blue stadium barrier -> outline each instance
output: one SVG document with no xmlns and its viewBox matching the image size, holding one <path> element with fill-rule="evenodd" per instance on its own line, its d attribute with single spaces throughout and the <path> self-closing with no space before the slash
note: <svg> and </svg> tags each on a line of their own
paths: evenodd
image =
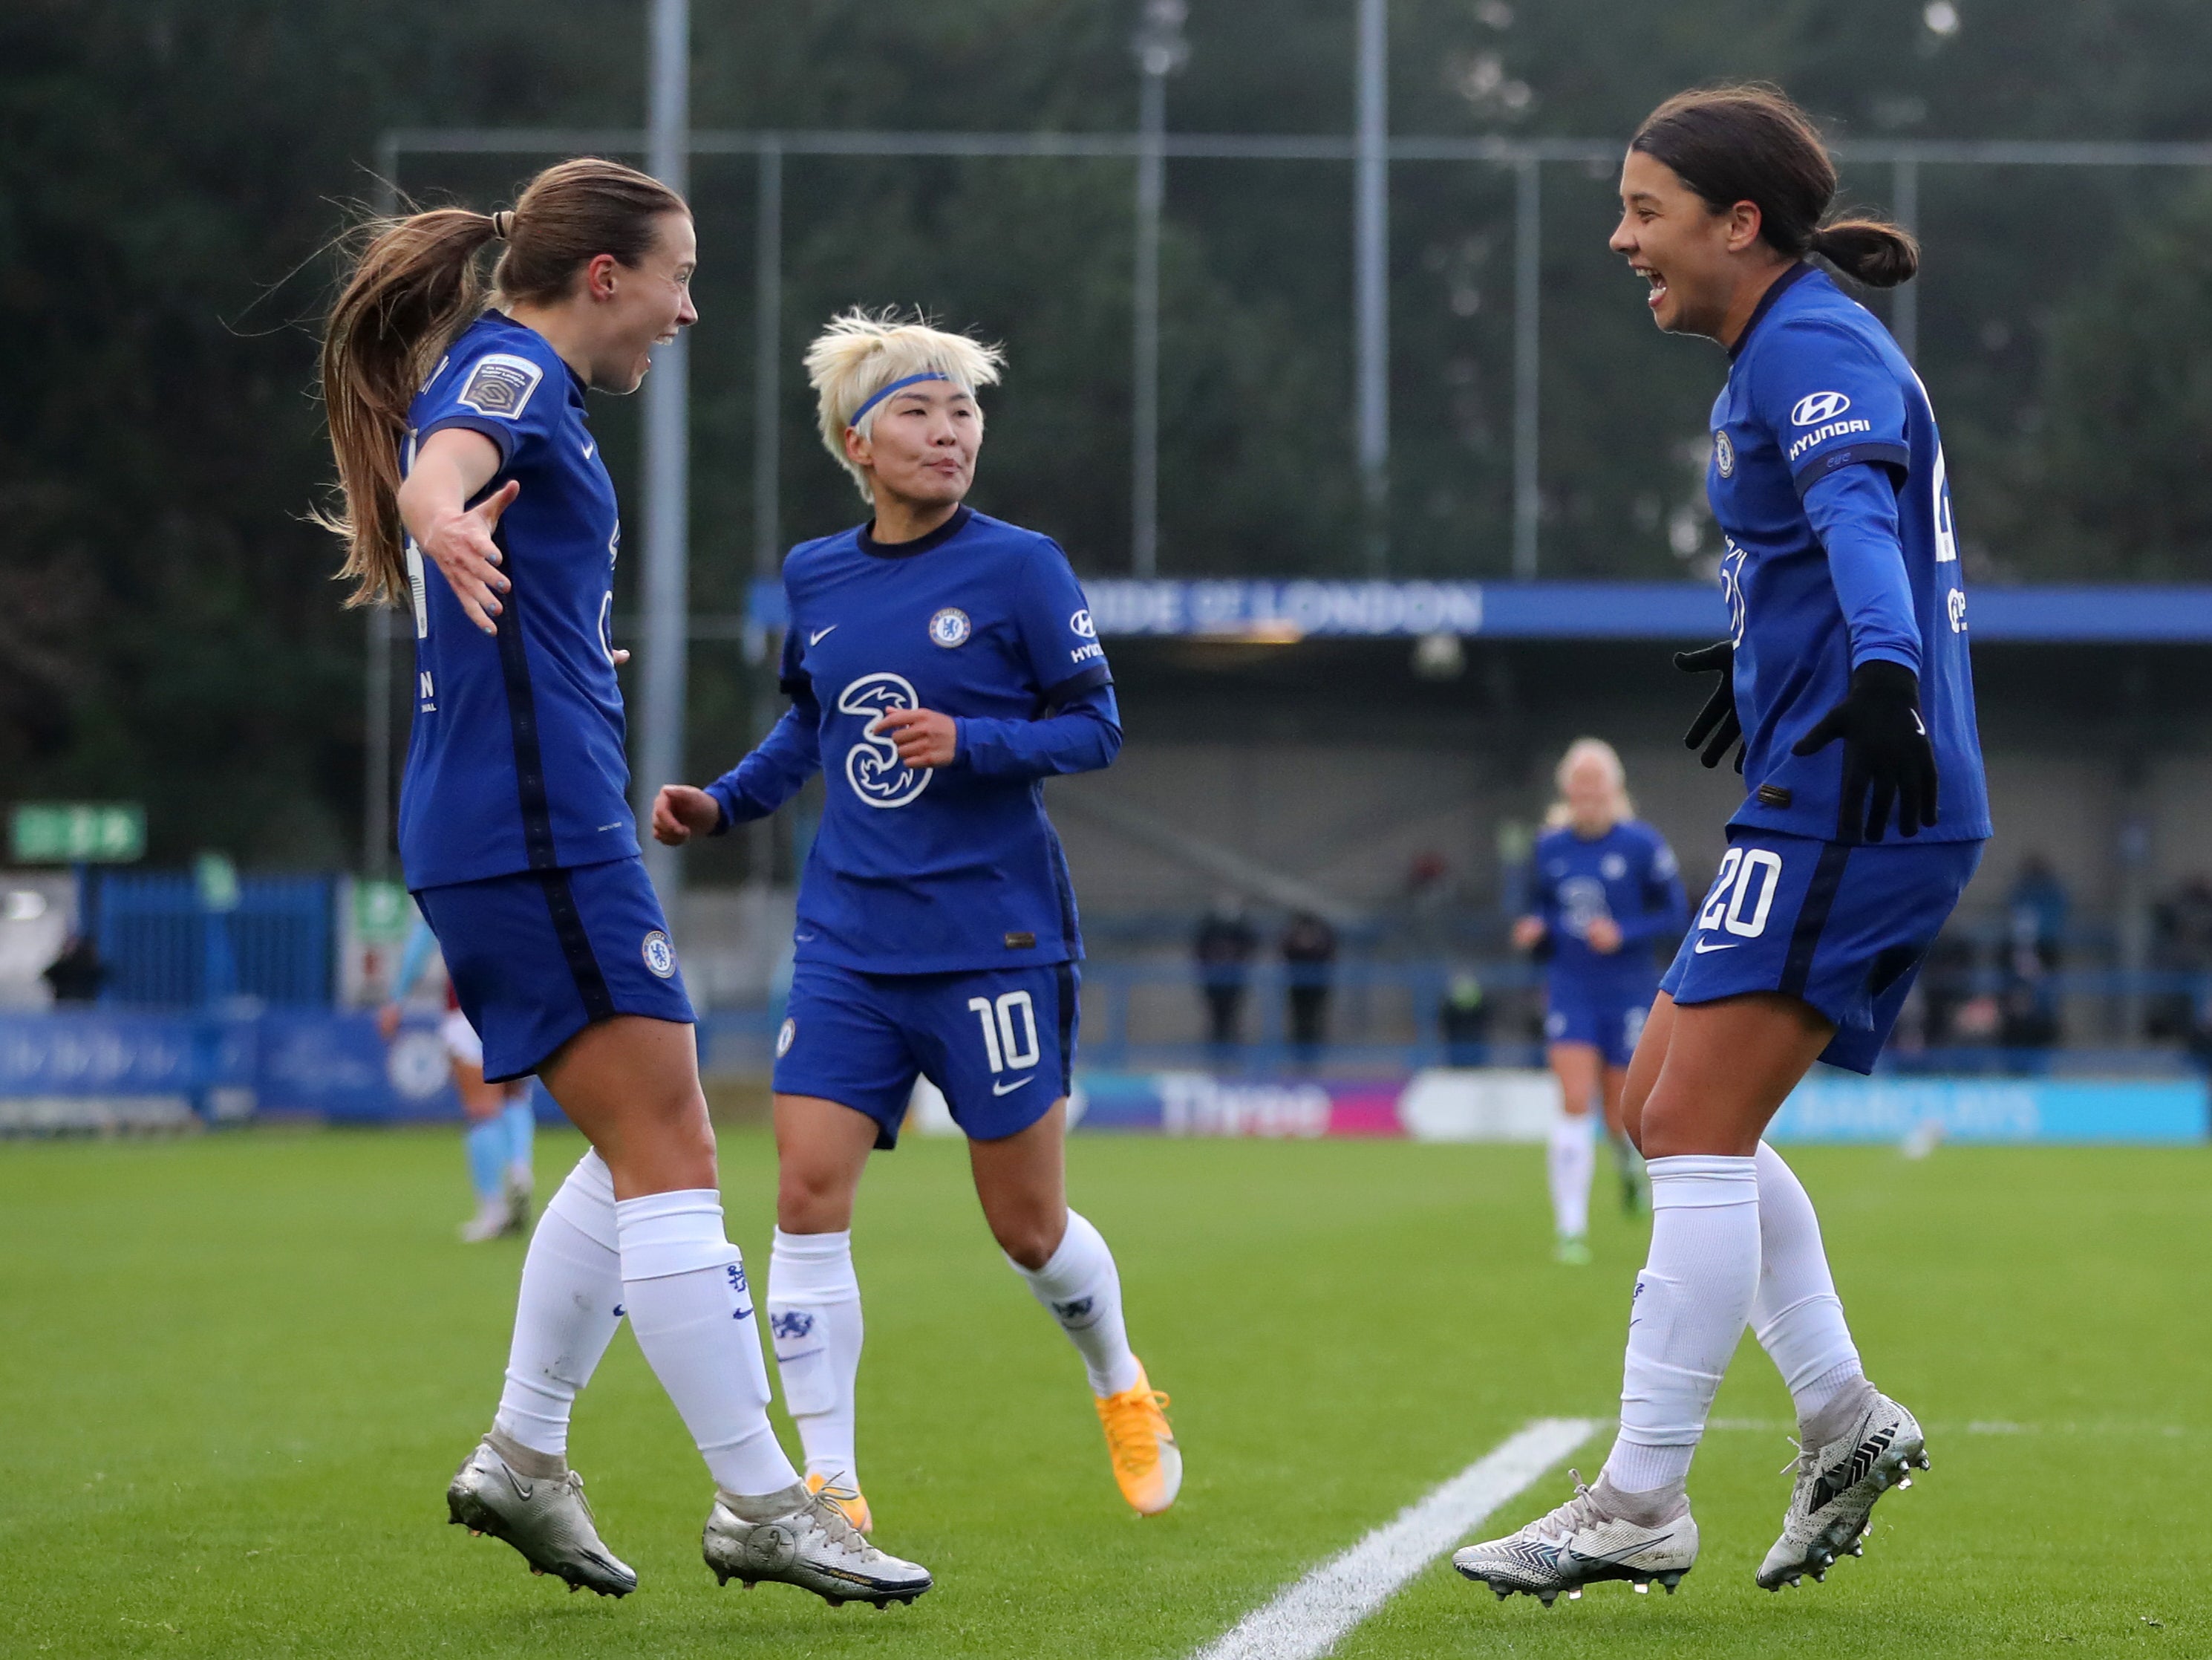
<svg viewBox="0 0 2212 1660">
<path fill-rule="evenodd" d="M 332 997 L 334 878 L 324 875 L 242 878 L 234 909 L 209 909 L 190 873 L 102 873 L 88 879 L 87 902 L 100 958 L 110 972 L 101 1004 L 169 1008 L 216 1007 L 240 997 L 279 1008 L 328 1007 Z"/>
<path fill-rule="evenodd" d="M 1702 640 L 1726 627 L 1726 611 L 1716 584 L 1693 582 L 1578 581 L 1490 582 L 1274 580 L 1139 581 L 1096 578 L 1084 584 L 1100 636 L 1382 637 L 1438 633 L 1488 638 Z M 2170 585 L 2033 585 L 2011 587 L 1981 583 L 1971 592 L 1970 626 L 1978 641 L 2057 643 L 2212 643 L 2212 587 Z M 748 626 L 778 629 L 786 624 L 786 600 L 780 581 L 757 579 L 749 590 Z"/>
<path fill-rule="evenodd" d="M 229 1122 L 257 1116 L 308 1116 L 335 1122 L 379 1123 L 456 1121 L 461 1113 L 436 1015 L 410 1015 L 388 1046 L 369 1013 L 298 1010 L 246 1014 L 166 1014 L 96 1009 L 0 1015 L 0 1131 L 76 1131 Z M 558 1110 L 540 1091 L 539 1116 L 558 1119 Z"/>
</svg>

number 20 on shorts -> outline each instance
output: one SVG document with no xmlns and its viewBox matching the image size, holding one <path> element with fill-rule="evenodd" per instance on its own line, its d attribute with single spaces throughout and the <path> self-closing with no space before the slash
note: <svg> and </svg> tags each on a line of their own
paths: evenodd
<svg viewBox="0 0 2212 1660">
<path fill-rule="evenodd" d="M 969 999 L 966 1007 L 978 1015 L 990 1070 L 994 1073 L 1036 1067 L 1041 1057 L 1031 994 L 1025 989 L 1005 993 L 994 1000 L 981 996 Z M 1016 1022 L 1017 1013 L 1020 1023 L 1018 1035 Z"/>
<path fill-rule="evenodd" d="M 1747 939 L 1759 936 L 1766 925 L 1782 871 L 1781 856 L 1768 848 L 1727 848 L 1698 920 L 1699 931 L 1723 930 Z"/>
</svg>

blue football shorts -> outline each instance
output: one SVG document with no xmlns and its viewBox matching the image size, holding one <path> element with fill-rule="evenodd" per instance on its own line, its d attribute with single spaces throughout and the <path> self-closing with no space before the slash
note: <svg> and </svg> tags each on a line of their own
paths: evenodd
<svg viewBox="0 0 2212 1660">
<path fill-rule="evenodd" d="M 1586 986 L 1554 976 L 1548 982 L 1546 1036 L 1550 1043 L 1584 1043 L 1599 1050 L 1606 1067 L 1626 1067 L 1642 1033 L 1656 988 L 1650 981 L 1619 986 Z"/>
<path fill-rule="evenodd" d="M 1736 829 L 1690 933 L 1660 984 L 1680 1005 L 1695 1005 L 1751 992 L 1776 991 L 1802 999 L 1838 1028 L 1821 1060 L 1863 1073 L 1870 1073 L 1932 945 L 1981 860 L 1982 842 L 1844 843 Z"/>
<path fill-rule="evenodd" d="M 623 1013 L 691 1025 L 696 1020 L 660 907 L 639 857 L 565 869 L 535 871 L 420 890 L 414 896 L 437 938 L 461 1011 L 483 1039 L 483 1073 L 489 1082 L 535 1073 L 561 1047 L 588 1025 Z"/>
<path fill-rule="evenodd" d="M 957 1123 L 973 1140 L 994 1140 L 1019 1133 L 1068 1094 L 1079 1018 L 1078 966 L 1073 963 L 923 975 L 878 975 L 805 960 L 795 965 L 787 1018 L 778 1035 L 773 1085 L 775 1092 L 828 1098 L 875 1121 L 878 1148 L 894 1147 L 917 1077 L 926 1074 L 942 1093 Z"/>
</svg>

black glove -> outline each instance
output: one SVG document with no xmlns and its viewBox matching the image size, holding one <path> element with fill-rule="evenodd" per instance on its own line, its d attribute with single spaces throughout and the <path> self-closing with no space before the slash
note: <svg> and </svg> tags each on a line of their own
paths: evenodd
<svg viewBox="0 0 2212 1660">
<path fill-rule="evenodd" d="M 1853 670 L 1847 694 L 1792 750 L 1796 756 L 1809 756 L 1840 738 L 1844 745 L 1843 781 L 1838 832 L 1840 840 L 1852 840 L 1863 819 L 1865 841 L 1880 842 L 1893 804 L 1900 835 L 1910 838 L 1937 821 L 1937 774 L 1932 746 L 1919 710 L 1917 674 L 1900 664 L 1874 659 Z"/>
<path fill-rule="evenodd" d="M 1733 642 L 1726 641 L 1698 650 L 1676 654 L 1672 660 L 1676 669 L 1691 673 L 1719 672 L 1719 684 L 1685 736 L 1685 747 L 1696 751 L 1703 745 L 1700 761 L 1706 769 L 1717 768 L 1732 744 L 1735 746 L 1734 769 L 1740 775 L 1744 770 L 1744 751 L 1733 685 Z"/>
</svg>

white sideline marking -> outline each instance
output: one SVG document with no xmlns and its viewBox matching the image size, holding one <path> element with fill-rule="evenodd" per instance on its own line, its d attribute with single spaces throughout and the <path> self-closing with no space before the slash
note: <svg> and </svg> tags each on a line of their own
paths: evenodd
<svg viewBox="0 0 2212 1660">
<path fill-rule="evenodd" d="M 1342 1553 L 1313 1570 L 1194 1657 L 1193 1660 L 1317 1660 L 1431 1561 L 1458 1542 L 1474 1526 L 1582 1445 L 1601 1425 L 1592 1419 L 1547 1419 L 1536 1420 Z"/>
</svg>

